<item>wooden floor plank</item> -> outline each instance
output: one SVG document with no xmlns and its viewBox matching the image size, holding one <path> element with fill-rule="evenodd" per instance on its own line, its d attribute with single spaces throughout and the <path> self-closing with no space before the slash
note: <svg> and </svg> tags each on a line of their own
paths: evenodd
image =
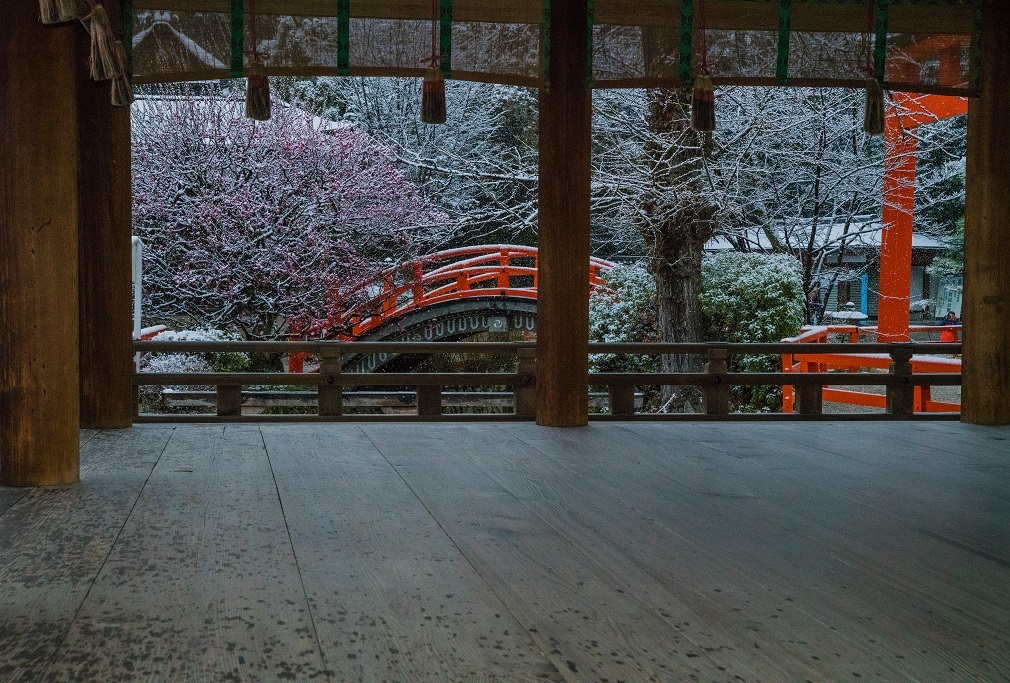
<svg viewBox="0 0 1010 683">
<path fill-rule="evenodd" d="M 492 676 L 497 680 L 561 679 L 559 674 L 521 626 L 512 617 L 400 477 L 356 425 L 262 427 L 327 664 L 341 680 L 376 681 L 476 681 Z"/>
<path fill-rule="evenodd" d="M 734 680 L 1007 680 L 1010 656 L 1010 467 L 1005 430 L 946 423 L 597 423 L 585 429 L 557 430 L 528 424 L 145 426 L 131 430 L 82 432 L 82 483 L 57 489 L 0 489 L 0 682 L 47 680 Z"/>
<path fill-rule="evenodd" d="M 892 627 L 878 629 L 899 638 L 897 650 L 902 657 L 917 656 L 913 635 L 930 632 L 936 641 L 963 644 L 966 661 L 956 651 L 932 653 L 933 661 L 920 663 L 919 667 L 948 668 L 946 655 L 952 655 L 956 664 L 972 671 L 987 670 L 1006 655 L 996 646 L 1004 631 L 962 619 L 953 609 L 931 602 L 915 584 L 896 582 L 893 562 L 882 567 L 880 552 L 870 561 L 857 546 L 845 541 L 846 529 L 838 523 L 826 532 L 817 528 L 832 516 L 867 533 L 866 544 L 888 536 L 889 528 L 881 529 L 874 515 L 820 493 L 803 497 L 803 488 L 772 473 L 741 469 L 742 464 L 761 459 L 753 455 L 742 459 L 713 457 L 696 451 L 689 425 L 678 428 L 657 427 L 651 438 L 637 437 L 630 431 L 622 437 L 613 433 L 581 442 L 578 434 L 567 438 L 573 442 L 564 457 L 577 464 L 578 470 L 601 481 L 616 477 L 628 490 L 636 491 L 644 514 L 696 542 L 733 550 L 724 558 L 763 583 L 781 582 L 800 603 L 804 589 L 813 583 L 815 591 L 806 590 L 807 600 L 826 616 L 834 611 L 851 624 L 874 619 L 889 621 Z M 621 448 L 641 461 L 630 467 L 625 459 L 613 459 L 611 448 Z M 712 430 L 747 445 L 738 430 Z M 652 426 L 634 426 L 629 430 L 652 430 Z M 989 597 L 1002 583 L 990 584 Z M 783 508 L 773 502 L 784 497 Z M 654 502 L 665 494 L 667 501 Z M 853 633 L 867 632 L 862 626 Z"/>
<path fill-rule="evenodd" d="M 99 434 L 101 430 L 95 429 L 81 429 L 79 437 L 79 447 L 82 448 L 98 434 Z"/>
<path fill-rule="evenodd" d="M 718 539 L 690 541 L 676 527 L 694 522 L 682 509 L 666 520 L 640 495 L 644 492 L 617 466 L 598 481 L 582 475 L 580 460 L 565 464 L 553 459 L 551 438 L 538 441 L 540 449 L 511 464 L 508 451 L 480 461 L 506 487 L 517 486 L 517 494 L 528 500 L 546 520 L 554 516 L 568 529 L 579 529 L 594 556 L 602 556 L 601 548 L 610 547 L 631 566 L 620 571 L 627 581 L 627 593 L 643 593 L 647 602 L 668 613 L 671 600 L 684 604 L 697 614 L 691 619 L 695 636 L 703 647 L 716 647 L 734 672 L 743 661 L 762 668 L 757 676 L 743 678 L 766 680 L 827 680 L 856 672 L 872 678 L 901 678 L 901 666 L 888 665 L 883 653 L 847 636 L 844 631 L 825 623 L 824 615 L 814 614 L 796 598 L 791 585 L 770 583 L 768 574 L 756 578 L 734 566 L 732 553 L 718 543 Z M 654 501 L 661 515 L 670 505 L 659 496 Z M 524 478 L 529 480 L 532 491 L 525 497 L 522 491 Z M 723 514 L 720 524 L 735 524 L 732 518 Z M 676 495 L 676 490 L 667 488 L 665 493 Z"/>
<path fill-rule="evenodd" d="M 81 453 L 81 482 L 73 486 L 31 489 L 0 518 L 0 681 L 23 681 L 40 680 L 106 558 L 173 430 L 165 428 L 141 433 L 129 431 L 102 432 L 89 441 Z"/>
<path fill-rule="evenodd" d="M 210 681 L 326 679 L 267 456 L 257 426 L 181 426 L 161 458 L 109 558 L 77 616 L 46 677 L 51 680 L 109 681 L 130 679 Z"/>
<path fill-rule="evenodd" d="M 28 489 L 8 487 L 0 487 L 0 517 L 12 507 L 28 493 Z"/>
<path fill-rule="evenodd" d="M 694 677 L 704 680 L 731 680 L 734 674 L 687 632 L 691 625 L 626 591 L 625 578 L 589 558 L 589 549 L 577 543 L 565 530 L 551 528 L 521 501 L 472 465 L 476 454 L 465 451 L 473 444 L 456 425 L 426 428 L 422 437 L 412 429 L 389 425 L 367 425 L 364 430 L 408 482 L 443 527 L 525 627 L 537 638 L 561 671 L 576 680 L 682 680 Z M 747 661 L 738 662 L 744 673 L 753 670 Z M 488 434 L 484 438 L 505 438 Z"/>
</svg>

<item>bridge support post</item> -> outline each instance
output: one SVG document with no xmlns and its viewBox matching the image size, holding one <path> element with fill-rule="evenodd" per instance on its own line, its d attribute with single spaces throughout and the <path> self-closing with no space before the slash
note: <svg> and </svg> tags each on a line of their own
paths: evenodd
<svg viewBox="0 0 1010 683">
<path fill-rule="evenodd" d="M 982 66 L 982 96 L 969 102 L 966 191 L 964 289 L 962 316 L 964 323 L 963 360 L 962 421 L 971 424 L 1010 425 L 1010 311 L 1007 288 L 1010 281 L 1010 198 L 1006 189 L 1010 180 L 1010 153 L 1001 141 L 1005 136 L 1006 113 L 1010 108 L 1010 39 L 1005 24 L 1005 9 L 1003 0 L 985 0 L 983 9 Z"/>
<path fill-rule="evenodd" d="M 6 3 L 0 27 L 0 274 L 0 486 L 37 486 L 67 484 L 79 479 L 78 149 L 77 94 L 75 75 L 87 67 L 75 58 L 75 34 L 82 27 L 71 23 L 46 28 L 38 22 L 39 4 L 31 2 Z"/>
<path fill-rule="evenodd" d="M 566 428 L 588 424 L 588 301 L 590 278 L 591 91 L 587 84 L 588 4 L 583 0 L 551 0 L 549 23 L 549 85 L 539 91 L 539 220 L 537 371 L 537 424 Z"/>
</svg>

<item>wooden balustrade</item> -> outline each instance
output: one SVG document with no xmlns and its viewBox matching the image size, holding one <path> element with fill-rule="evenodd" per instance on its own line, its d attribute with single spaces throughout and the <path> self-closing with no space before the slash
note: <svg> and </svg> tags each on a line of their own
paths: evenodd
<svg viewBox="0 0 1010 683">
<path fill-rule="evenodd" d="M 443 343 L 393 342 L 171 342 L 137 341 L 134 346 L 140 353 L 203 353 L 232 352 L 307 353 L 320 357 L 318 373 L 135 373 L 134 387 L 177 385 L 217 387 L 217 414 L 137 414 L 137 422 L 193 421 L 332 420 L 532 420 L 536 418 L 537 364 L 535 345 L 521 342 Z M 810 343 L 718 344 L 606 343 L 589 345 L 591 354 L 655 355 L 666 354 L 698 354 L 707 357 L 704 373 L 589 373 L 588 385 L 607 388 L 610 413 L 591 415 L 593 419 L 916 419 L 957 417 L 955 413 L 916 414 L 916 387 L 961 385 L 960 374 L 913 371 L 912 354 L 960 354 L 961 344 L 927 343 L 851 344 Z M 406 372 L 344 372 L 341 359 L 370 353 L 425 355 L 442 354 L 510 354 L 516 357 L 515 372 L 468 372 L 446 373 Z M 794 364 L 791 357 L 815 352 L 891 358 L 888 372 L 781 372 L 743 373 L 730 371 L 732 356 L 742 354 L 767 354 L 785 357 L 787 368 Z M 274 385 L 316 387 L 318 406 L 317 414 L 285 415 L 250 415 L 242 413 L 243 386 Z M 417 409 L 416 415 L 380 415 L 349 414 L 344 409 L 345 391 L 367 387 L 414 387 Z M 702 388 L 703 414 L 636 413 L 636 387 L 689 384 Z M 443 414 L 443 393 L 446 388 L 512 386 L 514 413 L 487 413 Z M 797 412 L 769 414 L 731 413 L 731 387 L 769 385 L 793 387 L 797 400 Z M 841 385 L 886 387 L 886 413 L 871 414 L 823 414 L 823 388 Z"/>
</svg>

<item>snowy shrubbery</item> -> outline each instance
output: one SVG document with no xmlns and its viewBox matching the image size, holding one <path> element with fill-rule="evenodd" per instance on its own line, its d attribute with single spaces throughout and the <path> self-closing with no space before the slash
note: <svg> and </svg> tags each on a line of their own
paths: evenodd
<svg viewBox="0 0 1010 683">
<path fill-rule="evenodd" d="M 141 371 L 155 373 L 200 373 L 223 372 L 241 372 L 250 370 L 251 362 L 249 357 L 246 353 L 229 352 L 225 353 L 146 353 L 141 358 Z M 235 341 L 238 337 L 218 330 L 185 330 L 177 331 L 167 330 L 153 337 L 152 341 L 165 342 L 179 341 L 196 342 L 219 341 Z M 159 412 L 165 412 L 168 408 L 162 393 L 163 389 L 186 390 L 194 387 L 176 385 L 165 387 L 154 385 L 143 385 L 140 390 L 140 400 L 147 409 L 154 409 Z"/>
<path fill-rule="evenodd" d="M 225 353 L 179 354 L 150 354 L 142 360 L 142 370 L 154 372 L 244 372 L 250 370 L 251 362 L 248 354 L 236 352 L 223 352 Z M 219 330 L 202 329 L 198 330 L 163 331 L 156 336 L 151 341 L 166 342 L 182 341 L 198 342 L 241 341 L 240 337 Z M 180 370 L 164 369 L 154 370 L 152 364 L 167 368 L 173 367 L 173 363 L 177 364 Z M 189 368 L 208 368 L 206 369 L 180 369 Z"/>
<path fill-rule="evenodd" d="M 653 276 L 644 268 L 637 265 L 617 265 L 611 269 L 601 271 L 600 276 L 608 289 L 597 288 L 591 295 L 589 305 L 589 338 L 591 342 L 651 342 L 657 340 L 656 327 L 655 304 L 656 291 Z M 590 356 L 590 372 L 654 372 L 658 370 L 658 358 L 654 356 L 620 356 L 612 354 L 595 354 Z"/>
<path fill-rule="evenodd" d="M 704 260 L 701 305 L 705 319 L 707 339 L 735 343 L 774 343 L 798 333 L 803 323 L 804 298 L 800 263 L 794 256 L 784 254 L 726 252 L 706 256 Z M 781 387 L 733 387 L 733 395 L 742 410 L 772 410 L 781 404 Z M 765 355 L 743 355 L 732 359 L 731 370 L 745 372 L 770 372 L 779 370 L 777 357 Z"/>
</svg>

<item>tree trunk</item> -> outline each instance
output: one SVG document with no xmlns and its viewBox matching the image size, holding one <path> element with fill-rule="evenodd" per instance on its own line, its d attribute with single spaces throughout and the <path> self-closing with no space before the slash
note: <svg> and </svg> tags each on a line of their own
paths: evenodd
<svg viewBox="0 0 1010 683">
<path fill-rule="evenodd" d="M 649 251 L 649 266 L 657 287 L 657 323 L 660 342 L 687 343 L 704 341 L 704 325 L 700 304 L 703 248 L 714 232 L 715 207 L 705 187 L 702 175 L 707 138 L 690 129 L 690 91 L 684 90 L 653 90 L 650 95 L 648 123 L 652 136 L 645 150 L 645 161 L 652 174 L 652 188 L 644 198 L 640 229 Z M 666 386 L 662 395 L 665 409 L 671 411 L 688 410 L 700 404 L 700 391 L 695 387 L 676 387 Z M 704 361 L 703 356 L 678 354 L 661 357 L 662 372 L 701 372 Z"/>
</svg>

